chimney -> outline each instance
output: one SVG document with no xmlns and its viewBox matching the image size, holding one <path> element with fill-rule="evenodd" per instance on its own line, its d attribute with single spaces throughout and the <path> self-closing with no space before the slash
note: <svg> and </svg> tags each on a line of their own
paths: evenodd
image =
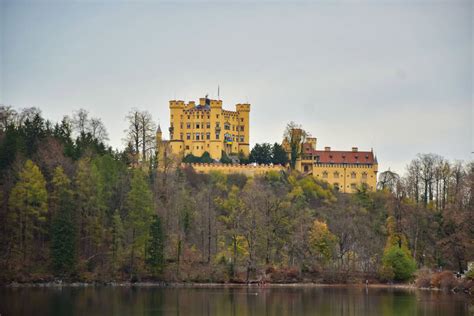
<svg viewBox="0 0 474 316">
<path fill-rule="evenodd" d="M 352 147 L 352 152 L 358 152 L 358 147 Z"/>
<path fill-rule="evenodd" d="M 327 151 L 331 151 L 331 147 L 325 147 L 324 150 Z"/>
</svg>

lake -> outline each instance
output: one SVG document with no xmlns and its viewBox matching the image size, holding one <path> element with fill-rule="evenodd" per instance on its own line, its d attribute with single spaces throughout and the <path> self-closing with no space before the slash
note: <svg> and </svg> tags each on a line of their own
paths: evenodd
<svg viewBox="0 0 474 316">
<path fill-rule="evenodd" d="M 461 294 L 446 294 L 441 292 L 357 287 L 288 287 L 266 288 L 173 288 L 146 287 L 54 287 L 38 288 L 34 287 L 0 288 L 0 316 L 19 315 L 321 315 L 378 315 L 395 315 L 399 316 L 410 315 L 419 315 L 440 316 L 469 315 L 469 307 L 467 297 Z"/>
</svg>

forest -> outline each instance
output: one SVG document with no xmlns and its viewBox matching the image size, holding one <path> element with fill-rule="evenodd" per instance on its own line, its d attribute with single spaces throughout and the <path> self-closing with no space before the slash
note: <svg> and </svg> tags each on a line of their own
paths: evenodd
<svg viewBox="0 0 474 316">
<path fill-rule="evenodd" d="M 132 109 L 125 119 L 129 127 L 124 133 L 124 149 L 118 150 L 107 145 L 107 131 L 101 119 L 92 117 L 82 109 L 56 123 L 46 120 L 38 108 L 15 109 L 9 106 L 0 106 L 0 283 L 65 281 L 70 282 L 255 282 L 318 282 L 322 283 L 373 282 L 410 282 L 423 273 L 445 271 L 465 272 L 474 258 L 474 162 L 449 161 L 437 154 L 417 154 L 400 175 L 389 170 L 380 173 L 377 192 L 370 192 L 361 186 L 355 194 L 340 194 L 327 183 L 291 170 L 251 178 L 238 174 L 196 174 L 191 167 L 183 168 L 171 159 L 160 166 L 154 143 L 155 124 L 149 112 Z M 262 157 L 271 162 L 273 150 L 276 159 L 282 159 L 279 145 L 257 144 L 251 157 Z"/>
</svg>

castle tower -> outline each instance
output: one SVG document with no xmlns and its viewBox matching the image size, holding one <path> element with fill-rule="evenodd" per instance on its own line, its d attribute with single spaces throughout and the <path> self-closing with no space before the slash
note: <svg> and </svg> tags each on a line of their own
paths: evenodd
<svg viewBox="0 0 474 316">
<path fill-rule="evenodd" d="M 213 100 L 206 97 L 199 99 L 199 102 L 189 101 L 186 105 L 184 101 L 171 100 L 169 104 L 170 110 L 170 144 L 172 152 L 179 157 L 183 157 L 189 154 L 200 157 L 206 152 L 215 160 L 220 160 L 223 151 L 231 155 L 238 155 L 241 153 L 247 157 L 249 153 L 249 120 L 250 104 L 236 104 L 236 111 L 231 111 L 223 109 L 223 104 L 222 100 Z"/>
</svg>

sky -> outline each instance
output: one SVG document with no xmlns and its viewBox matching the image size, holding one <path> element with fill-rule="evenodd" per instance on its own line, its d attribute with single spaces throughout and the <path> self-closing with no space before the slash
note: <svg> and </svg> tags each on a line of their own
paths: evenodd
<svg viewBox="0 0 474 316">
<path fill-rule="evenodd" d="M 0 103 L 18 108 L 34 106 L 41 108 L 45 117 L 57 121 L 82 107 L 103 120 L 109 133 L 109 144 L 115 148 L 124 148 L 125 116 L 133 107 L 149 111 L 165 131 L 169 125 L 169 99 L 196 100 L 207 94 L 215 99 L 218 88 L 225 108 L 233 110 L 236 103 L 249 102 L 251 106 L 250 121 L 250 145 L 263 142 L 280 142 L 287 122 L 294 121 L 318 139 L 318 148 L 329 146 L 336 150 L 348 150 L 355 145 L 361 150 L 375 150 L 381 171 L 389 169 L 403 173 L 406 164 L 420 153 L 435 153 L 451 160 L 472 160 L 474 151 L 473 70 L 473 1 L 446 0 L 390 1 L 258 1 L 211 2 L 191 1 L 169 2 L 147 1 L 44 1 L 0 0 Z"/>
</svg>

